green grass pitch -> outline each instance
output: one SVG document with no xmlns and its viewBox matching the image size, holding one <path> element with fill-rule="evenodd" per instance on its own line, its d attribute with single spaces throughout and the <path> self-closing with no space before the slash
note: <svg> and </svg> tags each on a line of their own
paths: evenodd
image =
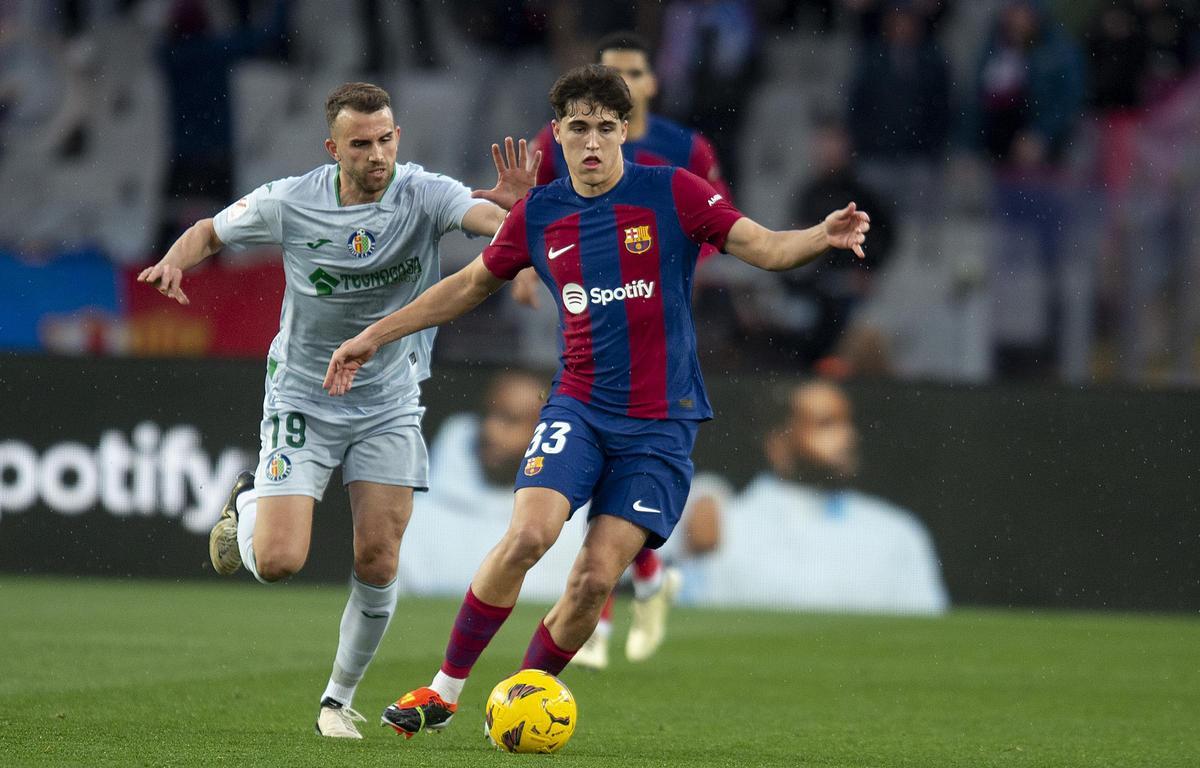
<svg viewBox="0 0 1200 768">
<path fill-rule="evenodd" d="M 359 690 L 355 706 L 369 718 L 363 742 L 330 742 L 312 734 L 316 703 L 328 674 L 345 593 L 340 587 L 278 586 L 4 577 L 0 581 L 0 763 L 5 766 L 471 766 L 531 764 L 574 766 L 999 766 L 1200 766 L 1200 622 L 1196 618 L 960 609 L 942 620 L 677 610 L 664 650 L 650 663 L 631 666 L 619 653 L 629 609 L 619 602 L 614 664 L 602 674 L 568 669 L 563 678 L 579 700 L 580 728 L 559 756 L 513 756 L 492 751 L 482 736 L 482 704 L 492 685 L 513 669 L 544 606 L 520 606 L 476 668 L 458 717 L 447 733 L 405 740 L 374 724 L 383 707 L 411 687 L 427 683 L 439 662 L 457 601 L 403 600 L 379 655 Z"/>
</svg>

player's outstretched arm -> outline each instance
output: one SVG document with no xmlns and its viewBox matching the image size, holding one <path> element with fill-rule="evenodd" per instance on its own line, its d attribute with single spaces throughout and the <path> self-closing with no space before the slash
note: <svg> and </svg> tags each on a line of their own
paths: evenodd
<svg viewBox="0 0 1200 768">
<path fill-rule="evenodd" d="M 470 311 L 507 282 L 496 277 L 486 268 L 481 255 L 461 270 L 441 280 L 406 306 L 374 323 L 355 337 L 343 343 L 334 353 L 329 364 L 323 385 L 330 395 L 339 396 L 349 391 L 355 376 L 362 365 L 371 359 L 380 347 L 425 329 L 446 323 Z"/>
<path fill-rule="evenodd" d="M 220 250 L 224 244 L 217 236 L 211 217 L 198 221 L 182 234 L 158 263 L 142 271 L 136 279 L 140 282 L 155 285 L 160 293 L 185 305 L 190 303 L 181 286 L 183 272 L 201 263 L 204 259 Z"/>
<path fill-rule="evenodd" d="M 832 247 L 852 250 L 859 258 L 865 258 L 862 246 L 870 226 L 870 216 L 864 211 L 859 210 L 853 201 L 847 206 L 828 215 L 821 224 L 802 230 L 772 231 L 745 217 L 739 219 L 730 230 L 723 250 L 752 265 L 771 271 L 782 271 L 801 266 L 813 260 Z"/>
</svg>

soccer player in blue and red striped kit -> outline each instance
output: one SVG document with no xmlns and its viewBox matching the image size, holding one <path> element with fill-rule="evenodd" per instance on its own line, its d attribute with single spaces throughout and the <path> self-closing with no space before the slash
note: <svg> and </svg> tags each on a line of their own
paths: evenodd
<svg viewBox="0 0 1200 768">
<path fill-rule="evenodd" d="M 621 149 L 624 158 L 638 165 L 664 165 L 681 167 L 707 181 L 727 200 L 733 200 L 725 180 L 713 145 L 698 132 L 651 112 L 651 105 L 659 90 L 652 62 L 652 48 L 640 35 L 629 31 L 617 31 L 602 38 L 596 48 L 597 62 L 618 70 L 630 91 L 632 106 L 628 120 L 627 138 Z M 633 661 L 644 661 L 654 654 L 663 640 L 669 607 L 681 585 L 681 575 L 677 569 L 666 569 L 654 549 L 644 548 L 634 559 L 632 574 L 634 595 L 632 620 L 625 646 L 626 657 Z M 535 137 L 530 149 L 544 153 L 537 175 L 537 184 L 546 184 L 569 175 L 566 158 L 561 145 L 554 140 L 554 123 L 549 123 Z M 613 598 L 611 594 L 604 606 L 596 631 L 580 650 L 573 663 L 597 669 L 607 667 L 608 640 L 612 628 Z M 534 307 L 538 306 L 542 289 L 534 269 L 525 269 L 514 280 L 514 297 Z M 698 258 L 699 263 L 718 252 L 714 246 L 704 242 Z"/>
<path fill-rule="evenodd" d="M 593 63 L 560 76 L 549 94 L 556 115 L 555 136 L 567 159 L 569 177 L 533 189 L 513 209 L 481 257 L 343 344 L 331 358 L 324 384 L 331 395 L 343 394 L 381 346 L 463 315 L 531 264 L 557 299 L 563 337 L 561 366 L 517 477 L 511 526 L 477 571 L 455 621 L 442 665 L 429 686 L 411 691 L 385 710 L 382 721 L 407 736 L 448 725 L 470 671 L 517 601 L 524 575 L 554 542 L 569 516 L 591 499 L 588 530 L 563 594 L 535 630 L 521 665 L 558 675 L 595 629 L 602 606 L 619 578 L 643 546 L 658 547 L 669 537 L 682 512 L 692 477 L 691 452 L 700 422 L 713 417 L 699 369 L 690 299 L 691 279 L 701 243 L 711 244 L 756 267 L 783 271 L 810 262 L 831 247 L 850 248 L 860 256 L 870 218 L 852 203 L 806 230 L 771 231 L 744 216 L 707 182 L 680 168 L 626 164 L 621 151 L 631 104 L 629 91 L 617 70 Z"/>
</svg>

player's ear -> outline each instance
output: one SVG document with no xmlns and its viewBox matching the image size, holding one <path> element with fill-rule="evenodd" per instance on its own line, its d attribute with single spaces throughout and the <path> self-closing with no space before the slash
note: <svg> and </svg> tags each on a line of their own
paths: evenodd
<svg viewBox="0 0 1200 768">
<path fill-rule="evenodd" d="M 340 162 L 336 143 L 331 138 L 327 138 L 324 143 L 324 145 L 328 153 L 335 161 Z"/>
<path fill-rule="evenodd" d="M 651 101 L 658 95 L 658 86 L 657 79 L 653 73 L 648 71 L 645 76 L 645 88 L 648 100 Z"/>
<path fill-rule="evenodd" d="M 553 136 L 556 143 L 561 144 L 560 131 L 560 124 L 558 120 L 554 119 L 551 124 Z"/>
<path fill-rule="evenodd" d="M 398 144 L 401 136 L 401 129 L 399 125 L 395 125 L 395 140 Z"/>
</svg>

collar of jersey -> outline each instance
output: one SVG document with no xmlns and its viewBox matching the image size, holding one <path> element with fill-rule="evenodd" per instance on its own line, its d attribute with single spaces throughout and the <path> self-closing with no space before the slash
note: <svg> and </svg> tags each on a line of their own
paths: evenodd
<svg viewBox="0 0 1200 768">
<path fill-rule="evenodd" d="M 335 200 L 339 208 L 349 206 L 343 206 L 340 196 L 340 187 L 339 183 L 340 173 L 340 164 L 335 164 L 335 172 L 333 175 L 333 188 L 335 196 Z M 397 175 L 397 165 L 394 161 L 393 166 L 393 171 L 388 183 L 378 201 L 363 203 L 357 203 L 353 205 L 379 204 L 383 202 L 388 192 Z"/>
<path fill-rule="evenodd" d="M 573 183 L 568 174 L 567 181 L 567 185 L 573 195 L 581 202 L 591 205 L 601 202 L 622 188 L 627 182 L 630 177 L 630 171 L 633 164 L 628 161 L 624 161 L 622 177 L 614 187 L 606 192 L 600 195 L 592 197 L 582 196 L 574 187 Z"/>
</svg>

